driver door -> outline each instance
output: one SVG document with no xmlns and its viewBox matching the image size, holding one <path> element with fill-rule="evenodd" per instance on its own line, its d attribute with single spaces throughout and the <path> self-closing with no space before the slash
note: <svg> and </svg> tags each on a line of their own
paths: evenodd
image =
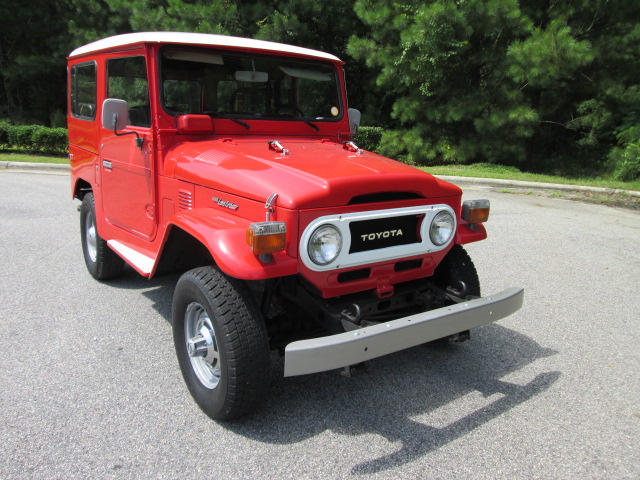
<svg viewBox="0 0 640 480">
<path fill-rule="evenodd" d="M 102 128 L 101 162 L 103 210 L 108 221 L 113 224 L 138 236 L 148 239 L 152 239 L 156 231 L 153 171 L 153 157 L 151 123 L 148 83 L 145 58 L 140 56 L 107 59 L 107 97 L 125 100 L 129 107 L 129 116 L 127 128 L 119 134 L 134 131 L 145 140 L 142 149 L 136 146 L 136 134 L 117 135 L 112 131 Z"/>
</svg>

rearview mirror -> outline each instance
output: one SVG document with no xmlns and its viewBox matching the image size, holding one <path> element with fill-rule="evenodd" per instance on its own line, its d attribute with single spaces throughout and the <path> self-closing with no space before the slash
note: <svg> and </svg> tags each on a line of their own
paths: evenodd
<svg viewBox="0 0 640 480">
<path fill-rule="evenodd" d="M 235 79 L 238 81 L 263 83 L 268 81 L 268 73 L 259 71 L 235 71 Z"/>
<path fill-rule="evenodd" d="M 102 124 L 104 128 L 114 131 L 122 130 L 127 126 L 129 113 L 128 105 L 125 100 L 109 98 L 104 100 L 102 107 Z"/>
</svg>

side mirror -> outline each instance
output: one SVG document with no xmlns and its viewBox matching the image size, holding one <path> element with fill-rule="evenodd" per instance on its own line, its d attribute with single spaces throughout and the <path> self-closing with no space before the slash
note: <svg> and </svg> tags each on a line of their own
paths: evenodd
<svg viewBox="0 0 640 480">
<path fill-rule="evenodd" d="M 123 130 L 127 126 L 129 118 L 129 111 L 128 104 L 125 100 L 109 98 L 104 100 L 102 107 L 102 124 L 105 129 L 113 130 L 114 135 L 118 136 L 122 136 L 130 134 L 135 134 L 136 138 L 136 146 L 142 150 L 144 139 L 139 136 L 137 132 L 133 131 L 118 133 L 119 130 Z"/>
<path fill-rule="evenodd" d="M 115 131 L 122 130 L 125 128 L 128 122 L 129 111 L 127 102 L 125 100 L 109 98 L 104 100 L 102 107 L 102 124 L 104 128 Z"/>
<path fill-rule="evenodd" d="M 350 108 L 348 110 L 349 124 L 350 130 L 353 135 L 356 135 L 360 125 L 361 117 L 361 113 L 358 109 Z"/>
</svg>

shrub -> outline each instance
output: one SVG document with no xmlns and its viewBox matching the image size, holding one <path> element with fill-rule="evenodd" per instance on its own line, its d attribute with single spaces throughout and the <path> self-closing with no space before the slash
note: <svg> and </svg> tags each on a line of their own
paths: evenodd
<svg viewBox="0 0 640 480">
<path fill-rule="evenodd" d="M 68 151 L 67 144 L 67 129 L 63 128 L 49 128 L 38 125 L 13 125 L 6 123 L 0 123 L 0 144 L 7 148 L 14 148 L 28 151 L 29 152 L 40 151 L 49 153 L 64 154 Z"/>
<path fill-rule="evenodd" d="M 358 132 L 354 138 L 354 141 L 359 147 L 369 151 L 377 152 L 383 132 L 384 131 L 382 127 L 369 127 L 363 126 L 358 128 Z"/>
<path fill-rule="evenodd" d="M 34 131 L 33 133 L 32 140 L 37 149 L 47 152 L 63 154 L 67 152 L 67 129 L 63 128 L 42 128 Z"/>
<path fill-rule="evenodd" d="M 626 181 L 632 181 L 640 178 L 640 142 L 631 142 L 622 147 L 614 147 L 609 155 L 609 161 L 613 168 L 613 175 L 617 180 Z"/>
<path fill-rule="evenodd" d="M 0 146 L 3 147 L 8 147 L 9 145 L 9 130 L 12 126 L 9 124 L 4 122 L 0 122 Z"/>
<path fill-rule="evenodd" d="M 38 125 L 19 125 L 10 127 L 8 138 L 11 146 L 31 151 L 38 150 L 34 142 L 33 137 L 36 131 L 46 128 Z"/>
</svg>

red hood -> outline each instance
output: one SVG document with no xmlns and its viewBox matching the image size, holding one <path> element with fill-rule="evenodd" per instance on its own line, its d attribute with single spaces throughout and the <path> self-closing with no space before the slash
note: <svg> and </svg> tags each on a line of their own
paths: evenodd
<svg viewBox="0 0 640 480">
<path fill-rule="evenodd" d="M 298 209 L 320 208 L 346 205 L 355 196 L 387 192 L 408 192 L 418 194 L 426 198 L 458 196 L 462 193 L 459 188 L 412 167 L 369 152 L 359 155 L 344 149 L 342 144 L 325 140 L 282 139 L 279 143 L 291 153 L 286 156 L 270 149 L 268 139 L 253 139 L 226 139 L 186 142 L 174 148 L 168 155 L 167 161 L 176 160 L 175 176 L 181 179 L 235 195 L 263 202 L 273 193 L 278 193 L 278 205 L 285 208 Z"/>
</svg>

